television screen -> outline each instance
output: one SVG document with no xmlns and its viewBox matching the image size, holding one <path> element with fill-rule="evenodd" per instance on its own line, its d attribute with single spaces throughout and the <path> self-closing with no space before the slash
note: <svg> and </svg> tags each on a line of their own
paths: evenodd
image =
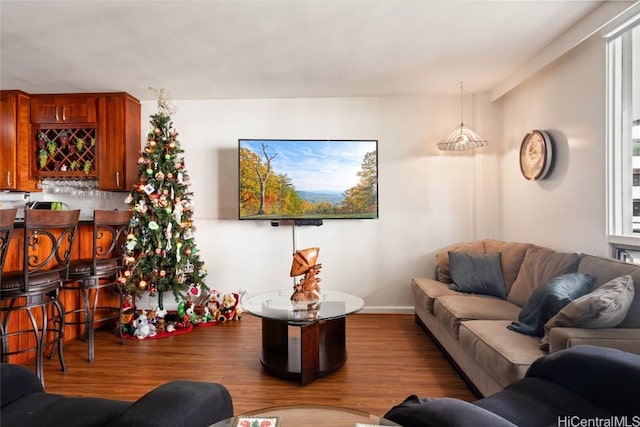
<svg viewBox="0 0 640 427">
<path fill-rule="evenodd" d="M 239 139 L 239 219 L 291 220 L 306 219 L 378 219 L 378 187 L 377 140 L 295 140 Z"/>
</svg>

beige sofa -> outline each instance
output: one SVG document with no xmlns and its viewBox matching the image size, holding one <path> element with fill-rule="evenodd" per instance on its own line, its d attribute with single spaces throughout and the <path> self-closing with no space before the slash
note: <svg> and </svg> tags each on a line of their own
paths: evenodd
<svg viewBox="0 0 640 427">
<path fill-rule="evenodd" d="M 631 275 L 635 289 L 633 300 L 624 320 L 615 328 L 590 329 L 571 327 L 554 327 L 548 331 L 548 353 L 583 343 L 619 349 L 640 354 L 640 266 L 621 262 L 612 259 L 576 253 L 564 253 L 526 243 L 515 243 L 488 239 L 450 246 L 439 251 L 436 256 L 437 264 L 436 278 L 418 277 L 412 279 L 412 289 L 415 299 L 415 320 L 432 336 L 478 394 L 487 396 L 524 377 L 526 371 L 535 360 L 547 354 L 541 347 L 541 337 L 520 334 L 507 328 L 518 316 L 535 290 L 553 278 L 566 273 L 578 272 L 591 275 L 596 278 L 593 290 L 620 276 Z M 507 298 L 503 299 L 491 296 L 458 292 L 450 289 L 449 251 L 484 254 L 500 253 L 500 262 Z"/>
</svg>

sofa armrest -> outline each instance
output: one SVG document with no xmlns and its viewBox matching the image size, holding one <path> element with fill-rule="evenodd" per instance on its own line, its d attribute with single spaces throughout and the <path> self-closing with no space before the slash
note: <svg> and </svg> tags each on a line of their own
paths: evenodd
<svg viewBox="0 0 640 427">
<path fill-rule="evenodd" d="M 634 353 L 640 355 L 640 329 L 613 328 L 593 329 L 560 327 L 554 327 L 549 332 L 549 353 L 579 345 L 593 345 L 603 347 L 615 348 L 624 351 Z"/>
<path fill-rule="evenodd" d="M 531 365 L 526 374 L 526 378 L 537 378 L 552 382 L 565 388 L 591 402 L 597 402 L 597 406 L 614 415 L 639 415 L 638 404 L 638 396 L 640 396 L 640 356 L 638 355 L 610 348 L 585 345 L 581 345 L 549 354 L 537 360 Z"/>
<path fill-rule="evenodd" d="M 400 404 L 395 406 L 385 414 L 384 418 L 406 427 L 470 427 L 481 426 L 504 427 L 517 427 L 507 420 L 487 410 L 465 401 L 451 398 L 420 398 L 415 395 L 411 395 Z"/>
<path fill-rule="evenodd" d="M 31 370 L 21 365 L 2 363 L 0 366 L 0 407 L 3 407 L 21 398 L 34 393 L 41 393 L 45 391 L 40 380 Z"/>
<path fill-rule="evenodd" d="M 204 427 L 233 416 L 233 408 L 231 396 L 226 388 L 221 384 L 191 381 L 172 381 L 156 388 L 143 396 L 135 402 L 120 416 L 108 424 L 109 427 L 141 426 L 146 425 L 157 427 Z"/>
</svg>

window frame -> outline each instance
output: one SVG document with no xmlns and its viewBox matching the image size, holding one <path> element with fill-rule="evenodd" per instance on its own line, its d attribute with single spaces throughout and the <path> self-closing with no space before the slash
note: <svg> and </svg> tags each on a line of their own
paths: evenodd
<svg viewBox="0 0 640 427">
<path fill-rule="evenodd" d="M 608 240 L 615 254 L 620 246 L 640 248 L 640 221 L 634 232 L 633 211 L 634 201 L 633 186 L 634 177 L 632 128 L 633 122 L 633 45 L 632 30 L 640 31 L 640 14 L 636 14 L 614 30 L 604 36 L 607 38 L 606 49 L 607 110 L 606 120 L 607 144 L 607 224 Z M 638 57 L 635 62 L 640 62 Z"/>
</svg>

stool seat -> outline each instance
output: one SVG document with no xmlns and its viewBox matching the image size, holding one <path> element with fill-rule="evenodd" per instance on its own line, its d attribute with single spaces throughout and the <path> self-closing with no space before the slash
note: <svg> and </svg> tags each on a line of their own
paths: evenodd
<svg viewBox="0 0 640 427">
<path fill-rule="evenodd" d="M 27 294 L 28 292 L 24 292 L 24 275 L 22 271 L 12 271 L 3 273 L 0 289 L 4 295 L 2 297 L 9 297 L 9 293 L 13 293 L 10 297 L 19 297 Z M 36 290 L 41 291 L 51 290 L 55 290 L 60 286 L 61 276 L 59 272 L 53 272 L 45 271 L 41 273 L 34 274 L 29 277 L 29 292 Z"/>
<path fill-rule="evenodd" d="M 72 261 L 69 268 L 69 279 L 83 278 L 77 276 L 89 276 L 94 274 L 93 269 L 94 268 L 93 259 L 82 259 L 80 260 Z M 98 275 L 106 274 L 110 272 L 117 272 L 120 268 L 121 264 L 118 259 L 104 259 L 102 260 L 96 260 L 95 270 L 95 274 Z"/>
</svg>

